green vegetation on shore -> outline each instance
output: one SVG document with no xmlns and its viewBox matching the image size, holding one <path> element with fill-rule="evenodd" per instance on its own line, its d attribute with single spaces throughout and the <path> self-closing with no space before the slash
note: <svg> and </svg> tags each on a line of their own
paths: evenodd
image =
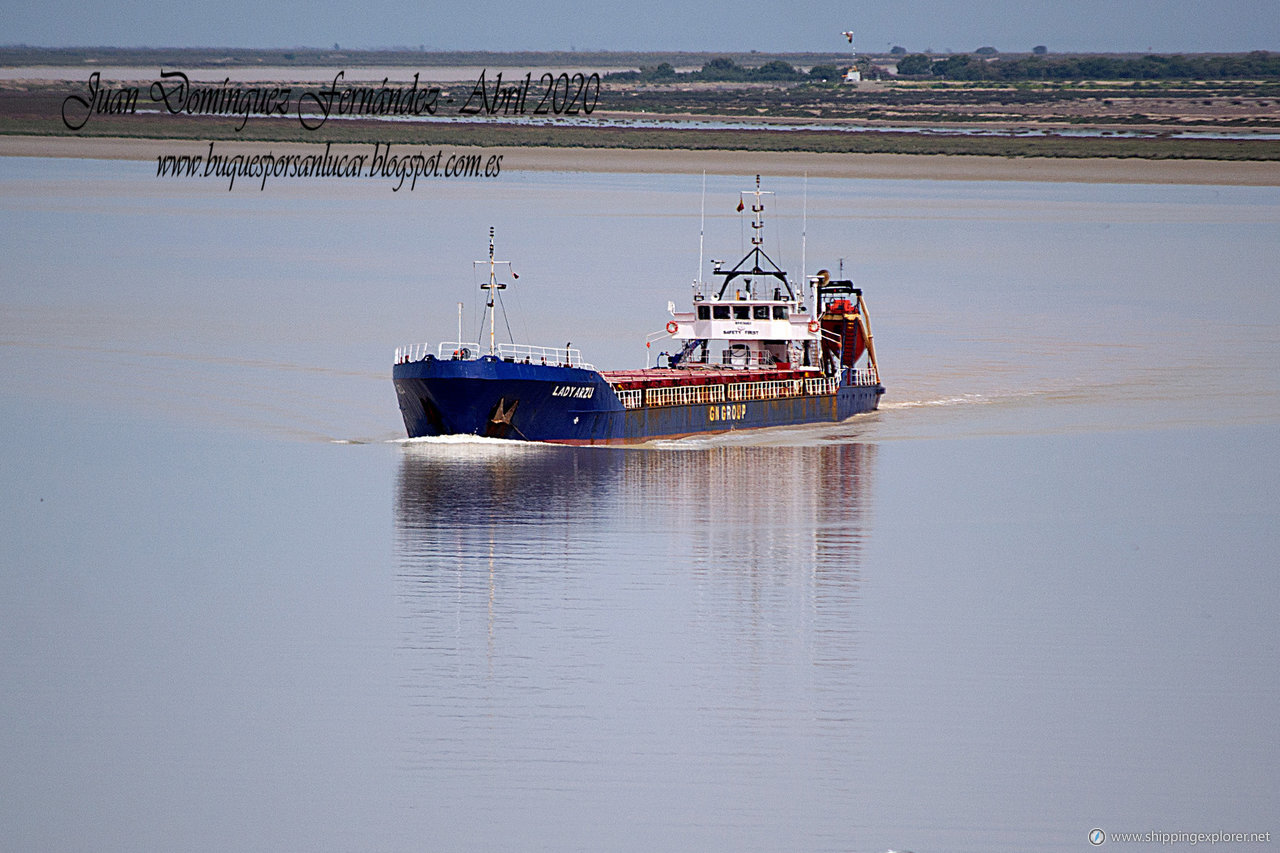
<svg viewBox="0 0 1280 853">
<path fill-rule="evenodd" d="M 1233 80 L 1280 81 L 1280 53 L 1256 51 L 1244 54 L 1168 55 L 1149 54 L 1137 57 L 1100 55 L 1035 55 L 1005 57 L 962 54 L 934 57 L 924 54 L 910 54 L 897 59 L 896 74 L 914 78 L 960 81 L 1026 81 Z M 607 74 L 607 80 L 656 83 L 699 82 L 794 82 L 837 79 L 840 63 L 814 65 L 805 71 L 780 58 L 744 65 L 732 57 L 720 56 L 705 62 L 700 70 L 680 72 L 668 62 Z M 870 57 L 861 57 L 857 63 L 865 76 L 883 79 L 885 75 Z M 849 57 L 844 57 L 843 68 L 849 67 Z"/>
<path fill-rule="evenodd" d="M 995 81 L 1055 80 L 1061 81 L 1128 80 L 1272 80 L 1280 80 L 1280 53 L 1255 51 L 1245 54 L 1168 55 L 1149 54 L 1138 57 L 1125 57 L 1098 55 L 1028 56 L 987 58 L 963 54 L 934 59 L 923 54 L 908 55 L 898 62 L 898 74 L 928 76 L 946 80 Z"/>
<path fill-rule="evenodd" d="M 669 63 L 663 62 L 655 66 L 643 66 L 638 70 L 617 71 L 606 74 L 603 79 L 617 83 L 645 82 L 650 83 L 702 82 L 781 82 L 828 81 L 840 76 L 836 66 L 831 64 L 813 65 L 808 72 L 800 71 L 787 61 L 776 59 L 749 66 L 741 65 L 731 57 L 719 56 L 708 61 L 697 71 L 679 72 Z"/>
</svg>

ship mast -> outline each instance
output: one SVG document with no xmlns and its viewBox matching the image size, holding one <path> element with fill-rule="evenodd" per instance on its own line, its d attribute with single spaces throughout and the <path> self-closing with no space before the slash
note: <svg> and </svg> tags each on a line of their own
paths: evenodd
<svg viewBox="0 0 1280 853">
<path fill-rule="evenodd" d="M 762 214 L 764 210 L 762 195 L 772 195 L 773 191 L 761 191 L 760 186 L 760 175 L 756 174 L 756 185 L 754 191 L 747 191 L 755 196 L 751 210 L 755 216 L 752 223 L 753 233 L 751 242 L 757 252 L 761 250 L 763 243 L 763 229 L 764 225 Z"/>
<path fill-rule="evenodd" d="M 766 276 L 776 278 L 787 293 L 787 299 L 794 299 L 794 294 L 785 273 L 767 254 L 763 248 L 764 209 L 763 196 L 775 194 L 771 191 L 760 190 L 760 175 L 756 175 L 756 189 L 741 191 L 741 195 L 753 195 L 754 199 L 751 208 L 753 214 L 751 243 L 752 248 L 732 269 L 722 270 L 717 263 L 715 274 L 724 277 L 717 298 L 722 299 L 734 279 L 740 277 L 745 278 L 748 295 L 752 297 L 757 296 L 753 283 L 753 277 Z M 740 199 L 739 212 L 744 208 Z"/>
<path fill-rule="evenodd" d="M 488 273 L 487 281 L 479 287 L 487 291 L 486 308 L 489 314 L 490 326 L 490 344 L 489 355 L 496 355 L 495 324 L 496 319 L 495 302 L 495 291 L 506 289 L 507 285 L 496 280 L 496 265 L 501 264 L 510 264 L 509 261 L 495 261 L 494 238 L 494 229 L 491 225 L 489 230 Z M 474 264 L 483 264 L 487 261 L 475 261 Z"/>
</svg>

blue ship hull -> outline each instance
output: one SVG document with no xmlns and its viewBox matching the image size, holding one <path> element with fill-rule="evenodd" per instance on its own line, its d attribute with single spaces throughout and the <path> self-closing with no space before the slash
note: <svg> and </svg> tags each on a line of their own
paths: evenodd
<svg viewBox="0 0 1280 853">
<path fill-rule="evenodd" d="M 765 400 L 625 407 L 607 380 L 593 369 L 512 362 L 489 356 L 469 360 L 427 358 L 395 364 L 392 377 L 409 438 L 461 434 L 568 444 L 624 444 L 735 430 L 841 421 L 859 413 L 876 409 L 883 385 L 841 385 L 834 394 L 793 396 Z"/>
</svg>

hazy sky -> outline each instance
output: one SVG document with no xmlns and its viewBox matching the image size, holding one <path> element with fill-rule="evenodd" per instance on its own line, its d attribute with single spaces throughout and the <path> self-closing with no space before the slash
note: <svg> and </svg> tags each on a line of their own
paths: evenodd
<svg viewBox="0 0 1280 853">
<path fill-rule="evenodd" d="M 842 50 L 848 47 L 839 32 L 853 28 L 857 47 L 878 52 L 899 44 L 912 51 L 926 49 L 968 51 L 987 44 L 1006 51 L 1024 51 L 1041 43 L 1056 51 L 1147 51 L 1166 52 L 1280 50 L 1280 0 L 990 0 L 978 3 L 955 0 L 922 0 L 857 4 L 824 0 L 711 2 L 707 0 L 649 0 L 622 5 L 563 0 L 518 3 L 507 0 L 308 0 L 218 0 L 182 4 L 155 0 L 0 0 L 0 44 L 145 46 L 328 47 L 336 43 L 352 48 L 425 45 L 429 49 L 550 50 L 748 50 L 773 51 Z"/>
</svg>

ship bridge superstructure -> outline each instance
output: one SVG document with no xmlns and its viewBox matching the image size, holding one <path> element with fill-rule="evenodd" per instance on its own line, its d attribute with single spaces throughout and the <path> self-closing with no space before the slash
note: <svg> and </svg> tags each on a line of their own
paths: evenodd
<svg viewBox="0 0 1280 853">
<path fill-rule="evenodd" d="M 670 367 L 717 366 L 736 368 L 772 368 L 820 371 L 821 325 L 804 303 L 801 290 L 793 286 L 786 272 L 764 251 L 764 225 L 765 197 L 773 194 L 761 189 L 758 175 L 754 189 L 741 193 L 751 197 L 751 249 L 733 266 L 713 260 L 713 274 L 720 279 L 707 288 L 702 281 L 695 283 L 692 311 L 671 311 L 672 319 L 666 330 L 680 344 L 680 350 L 669 358 Z M 745 205 L 740 199 L 739 212 Z"/>
</svg>

